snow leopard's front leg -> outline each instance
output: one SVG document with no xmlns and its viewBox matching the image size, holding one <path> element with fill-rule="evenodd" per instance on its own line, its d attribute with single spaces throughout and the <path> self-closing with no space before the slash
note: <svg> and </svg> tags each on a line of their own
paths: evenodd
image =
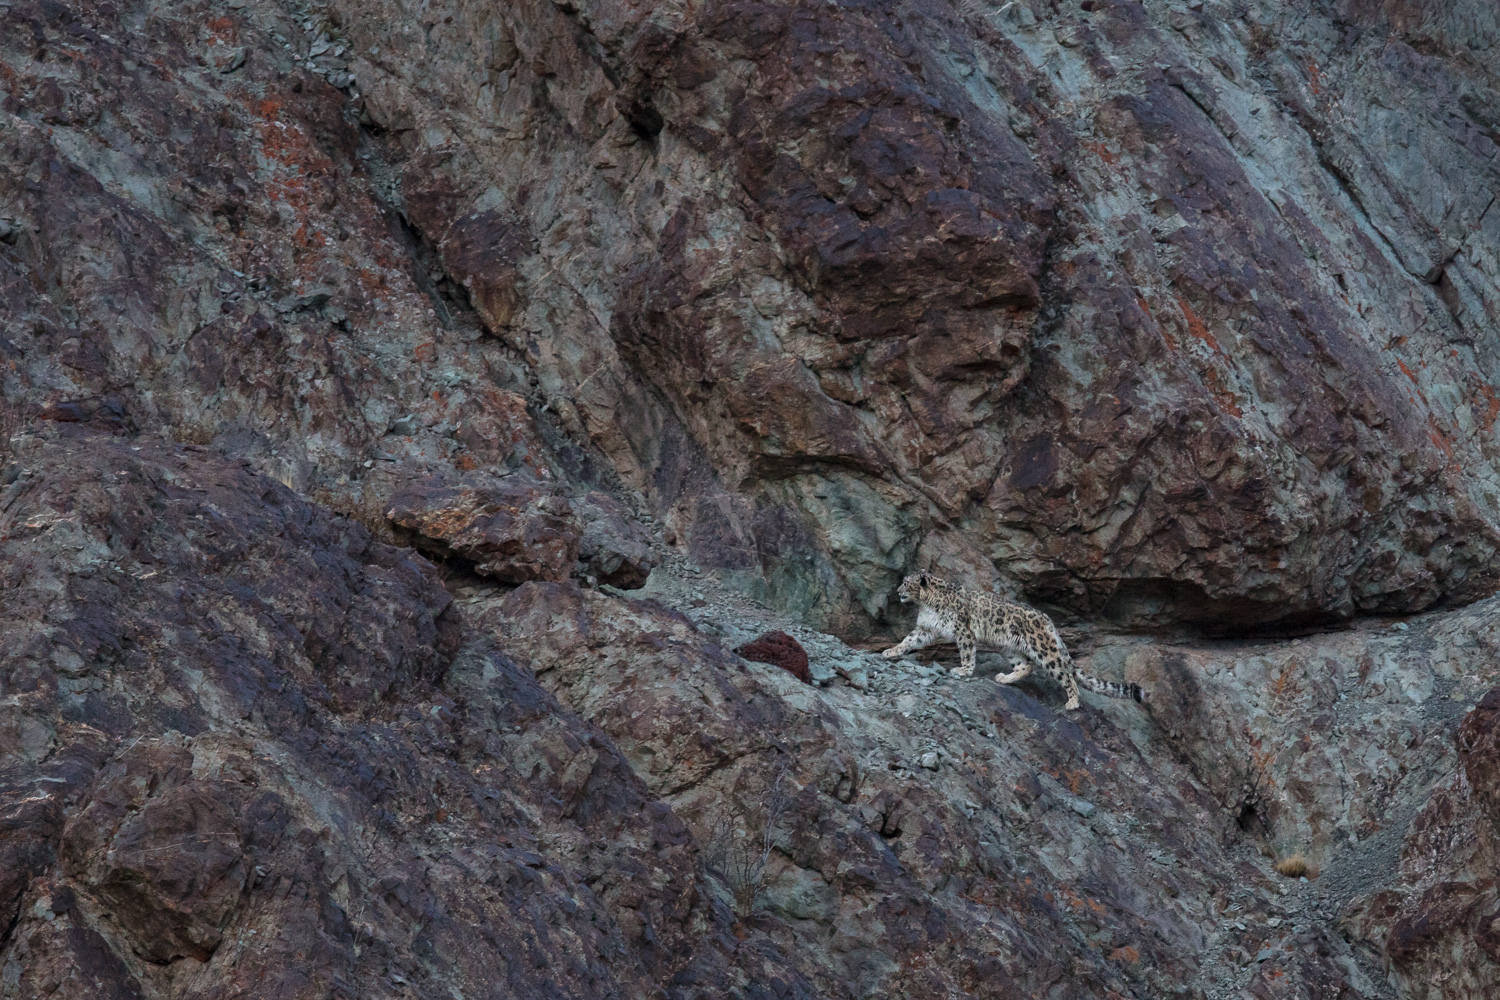
<svg viewBox="0 0 1500 1000">
<path fill-rule="evenodd" d="M 954 676 L 963 677 L 971 676 L 975 672 L 976 658 L 976 639 L 971 629 L 961 624 L 955 631 L 955 638 L 958 648 L 960 660 L 960 665 L 951 671 Z"/>
<path fill-rule="evenodd" d="M 933 631 L 919 625 L 898 644 L 885 650 L 881 655 L 888 659 L 896 659 L 911 651 L 925 647 L 937 641 L 938 637 Z"/>
</svg>

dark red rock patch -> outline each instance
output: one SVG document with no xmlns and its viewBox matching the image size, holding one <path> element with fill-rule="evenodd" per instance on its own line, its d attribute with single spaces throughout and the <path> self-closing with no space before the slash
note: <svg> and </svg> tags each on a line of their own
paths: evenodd
<svg viewBox="0 0 1500 1000">
<path fill-rule="evenodd" d="M 735 652 L 746 659 L 778 666 L 805 683 L 812 683 L 807 653 L 797 640 L 782 631 L 768 631 L 752 641 L 737 648 Z"/>
</svg>

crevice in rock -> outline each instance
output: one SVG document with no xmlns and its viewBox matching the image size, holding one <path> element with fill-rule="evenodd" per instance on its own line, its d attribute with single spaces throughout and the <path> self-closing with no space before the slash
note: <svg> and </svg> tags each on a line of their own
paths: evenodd
<svg viewBox="0 0 1500 1000">
<path fill-rule="evenodd" d="M 455 554 L 442 556 L 418 546 L 418 550 L 437 566 L 443 584 L 450 594 L 456 593 L 459 588 L 467 587 L 492 592 L 494 597 L 501 598 L 513 591 L 517 586 L 477 572 L 473 561 Z"/>
<path fill-rule="evenodd" d="M 626 104 L 621 110 L 635 135 L 652 147 L 665 126 L 665 120 L 649 98 L 640 98 Z"/>
<path fill-rule="evenodd" d="M 810 474 L 847 474 L 852 473 L 871 476 L 879 480 L 882 470 L 856 458 L 843 456 L 775 455 L 758 454 L 752 459 L 749 475 L 736 486 L 742 490 L 749 490 L 761 485 Z"/>
<path fill-rule="evenodd" d="M 1463 305 L 1458 289 L 1452 281 L 1445 268 L 1433 284 L 1438 297 L 1456 323 L 1462 326 L 1461 316 L 1463 311 Z"/>
<path fill-rule="evenodd" d="M 384 213 L 394 239 L 407 252 L 407 270 L 417 288 L 426 296 L 444 330 L 484 331 L 484 325 L 472 301 L 469 289 L 451 276 L 434 239 L 411 222 L 398 198 L 384 196 L 399 194 L 393 179 L 385 185 L 374 184 L 372 192 Z M 579 442 L 561 426 L 546 408 L 546 398 L 540 390 L 534 373 L 522 354 L 505 341 L 485 333 L 485 346 L 503 353 L 514 370 L 525 373 L 525 378 L 496 379 L 496 385 L 527 397 L 527 412 L 545 443 L 569 475 L 591 487 L 608 493 L 629 506 L 628 495 L 612 464 L 593 452 L 592 441 Z M 365 138 L 378 141 L 383 133 L 376 125 L 361 125 Z M 493 378 L 500 370 L 492 368 L 489 375 Z"/>
<path fill-rule="evenodd" d="M 450 331 L 460 327 L 477 330 L 483 328 L 467 290 L 449 275 L 434 241 L 413 224 L 399 206 L 381 203 L 394 239 L 406 250 L 408 263 L 407 270 L 413 282 L 429 301 L 442 328 Z"/>
<path fill-rule="evenodd" d="M 1394 244 L 1382 228 L 1375 223 L 1353 183 L 1352 179 L 1335 162 L 1313 130 L 1298 116 L 1301 125 L 1317 153 L 1317 162 L 1334 181 L 1356 210 L 1362 223 L 1363 229 L 1376 235 L 1385 247 L 1391 261 L 1399 271 L 1410 274 Z"/>
<path fill-rule="evenodd" d="M 506 586 L 503 582 L 484 574 L 479 573 L 473 560 L 458 553 L 444 542 L 409 529 L 392 525 L 391 532 L 395 544 L 414 549 L 439 568 L 445 585 L 452 592 L 451 582 L 458 585 L 481 585 L 499 588 Z"/>
<path fill-rule="evenodd" d="M 0 931 L 0 955 L 8 950 L 13 936 L 21 918 L 21 914 L 19 906 L 16 913 Z"/>
<path fill-rule="evenodd" d="M 671 800 L 681 796 L 685 793 L 701 786 L 715 775 L 733 766 L 745 758 L 754 756 L 769 750 L 776 750 L 786 753 L 784 749 L 773 745 L 754 747 L 729 755 L 713 764 L 708 770 L 689 781 L 661 790 L 658 795 L 665 800 Z"/>
<path fill-rule="evenodd" d="M 1260 838 L 1269 834 L 1270 828 L 1268 818 L 1260 812 L 1258 800 L 1253 798 L 1247 798 L 1241 802 L 1235 818 L 1237 827 L 1244 833 Z"/>
<path fill-rule="evenodd" d="M 1431 285 L 1436 285 L 1445 277 L 1447 268 L 1462 250 L 1462 244 L 1453 245 L 1442 259 L 1434 263 L 1432 267 L 1423 278 L 1424 282 Z"/>
</svg>

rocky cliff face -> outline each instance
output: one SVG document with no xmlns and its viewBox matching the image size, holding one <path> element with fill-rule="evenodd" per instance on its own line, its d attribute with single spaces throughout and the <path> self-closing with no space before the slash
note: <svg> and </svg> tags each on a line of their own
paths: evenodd
<svg viewBox="0 0 1500 1000">
<path fill-rule="evenodd" d="M 1495 373 L 1500 367 L 1500 15 L 1480 0 L 1437 2 L 592 3 L 365 0 L 0 1 L 0 996 L 552 996 L 1477 998 L 1500 991 L 1495 795 L 1500 641 L 1493 628 L 1500 501 Z M 1144 685 L 1145 706 L 1096 700 L 1071 716 L 1047 688 L 952 680 L 929 657 L 889 664 L 864 650 L 911 624 L 892 594 L 904 572 L 929 568 L 1054 609 L 1083 669 Z M 732 652 L 775 629 L 802 643 L 809 679 Z"/>
</svg>

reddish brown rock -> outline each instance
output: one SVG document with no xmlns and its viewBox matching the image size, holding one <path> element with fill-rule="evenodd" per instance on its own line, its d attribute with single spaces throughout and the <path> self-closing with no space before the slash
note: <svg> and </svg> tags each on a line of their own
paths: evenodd
<svg viewBox="0 0 1500 1000">
<path fill-rule="evenodd" d="M 1381 947 L 1405 995 L 1418 1000 L 1483 1000 L 1500 992 L 1500 965 L 1497 961 L 1497 919 L 1500 913 L 1500 829 L 1497 825 L 1494 783 L 1497 773 L 1496 715 L 1500 707 L 1500 689 L 1490 689 L 1456 727 L 1454 775 L 1438 783 L 1407 830 L 1402 847 L 1400 865 L 1391 886 L 1354 902 L 1345 922 L 1354 935 Z"/>
<path fill-rule="evenodd" d="M 728 907 L 708 895 L 690 830 L 651 793 L 602 731 L 563 708 L 532 676 L 472 631 L 461 647 L 451 602 L 420 555 L 372 540 L 364 528 L 299 499 L 282 485 L 204 451 L 48 422 L 20 438 L 0 484 L 0 851 L 0 967 L 16 996 L 186 997 L 196 995 L 306 997 L 485 990 L 500 982 L 519 997 L 647 996 L 671 986 L 682 997 L 715 998 L 723 982 L 780 980 L 798 998 L 813 996 L 804 976 L 761 935 L 740 955 Z"/>
<path fill-rule="evenodd" d="M 697 563 L 770 592 L 781 605 L 859 635 L 895 615 L 889 594 L 913 563 L 954 562 L 1089 616 L 1226 629 L 1421 607 L 1489 592 L 1500 512 L 1481 485 L 1495 461 L 1482 330 L 1493 324 L 1496 248 L 1469 176 L 1493 175 L 1484 125 L 1444 113 L 1444 94 L 1488 93 L 1495 76 L 1464 55 L 1465 37 L 1488 46 L 1489 20 L 1362 7 L 1355 33 L 1333 30 L 1328 11 L 1293 14 L 1267 4 L 1221 14 L 1130 5 L 896 8 L 717 3 L 668 12 L 606 2 L 588 4 L 589 42 L 576 38 L 567 12 L 526 5 L 499 16 L 481 69 L 465 47 L 486 15 L 458 2 L 452 36 L 415 44 L 378 26 L 400 16 L 378 0 L 340 3 L 353 39 L 407 55 L 362 65 L 375 117 L 416 138 L 395 157 L 433 231 L 498 224 L 534 240 L 520 256 L 497 229 L 489 266 L 523 275 L 507 340 L 528 358 L 550 400 L 680 530 Z M 535 156 L 488 153 L 541 121 L 563 136 Z M 585 179 L 574 194 L 535 195 L 558 172 Z M 446 131 L 456 107 L 472 108 L 461 150 Z M 570 102 L 538 97 L 566 75 Z M 778 557 L 790 542 L 806 557 L 794 567 Z"/>
<path fill-rule="evenodd" d="M 510 326 L 517 312 L 526 300 L 526 286 L 519 267 L 520 259 L 531 251 L 529 239 L 520 220 L 501 216 L 492 211 L 461 216 L 439 241 L 444 266 L 451 277 L 466 289 L 474 306 L 491 332 L 500 333 Z"/>
<path fill-rule="evenodd" d="M 241 834 L 236 800 L 249 790 L 243 781 L 215 788 L 193 777 L 194 756 L 179 740 L 141 742 L 97 778 L 88 805 L 73 815 L 63 834 L 63 866 L 86 890 L 105 902 L 139 954 L 153 962 L 168 963 L 187 956 L 207 963 L 222 939 L 223 928 L 249 882 L 252 868 Z"/>
<path fill-rule="evenodd" d="M 418 545 L 442 558 L 456 556 L 472 564 L 474 572 L 512 584 L 532 580 L 565 580 L 571 575 L 578 557 L 581 532 L 570 503 L 554 491 L 521 476 L 498 478 L 476 478 L 453 483 L 437 478 L 416 480 L 393 494 L 384 514 L 392 523 L 410 533 Z"/>
<path fill-rule="evenodd" d="M 1423 958 L 1437 959 L 1449 948 L 1444 939 L 1456 934 L 1468 936 L 1481 892 L 1488 887 L 1467 882 L 1444 881 L 1433 885 L 1414 898 L 1407 901 L 1388 934 L 1385 943 L 1386 954 L 1399 966 L 1409 969 L 1420 965 Z"/>
<path fill-rule="evenodd" d="M 22 924 L 25 963 L 18 963 L 14 985 L 17 995 L 29 997 L 49 996 L 72 1000 L 98 996 L 102 1000 L 140 1000 L 148 995 L 125 961 L 112 950 L 108 940 L 92 928 L 77 907 L 75 894 L 65 882 L 40 879 L 33 885 L 33 909 L 39 908 L 44 918 L 32 925 Z"/>
<path fill-rule="evenodd" d="M 736 653 L 748 660 L 766 663 L 779 667 L 806 684 L 812 683 L 807 652 L 796 639 L 784 632 L 770 631 L 735 649 Z"/>
<path fill-rule="evenodd" d="M 1489 691 L 1465 718 L 1456 736 L 1456 742 L 1465 775 L 1473 795 L 1486 811 L 1491 822 L 1500 830 L 1500 687 Z"/>
<path fill-rule="evenodd" d="M 1484 59 L 1496 31 L 1482 2 L 1203 8 L 1135 4 L 855 6 L 788 1 L 671 5 L 438 2 L 420 32 L 394 0 L 338 0 L 304 16 L 274 2 L 162 6 L 145 34 L 116 4 L 18 0 L 6 9 L 4 107 L 16 124 L 0 140 L 0 307 L 7 394 L 66 419 L 147 428 L 213 446 L 346 511 L 383 512 L 394 483 L 523 467 L 569 495 L 633 489 L 705 568 L 810 620 L 858 637 L 898 625 L 891 592 L 912 566 L 946 564 L 1092 618 L 1225 629 L 1419 609 L 1487 594 L 1500 541 L 1492 345 L 1500 246 L 1487 195 L 1497 180 L 1487 108 L 1500 82 Z M 119 411 L 85 413 L 79 401 L 110 398 Z"/>
</svg>

